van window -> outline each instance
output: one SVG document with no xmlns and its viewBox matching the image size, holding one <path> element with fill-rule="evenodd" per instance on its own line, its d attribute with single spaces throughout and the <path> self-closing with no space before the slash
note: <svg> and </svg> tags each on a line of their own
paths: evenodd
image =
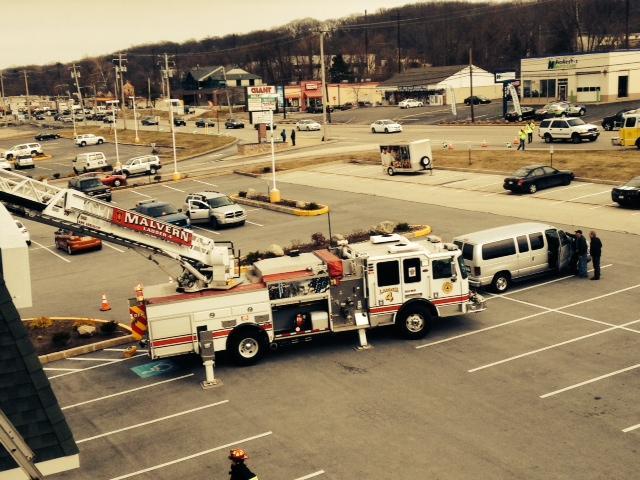
<svg viewBox="0 0 640 480">
<path fill-rule="evenodd" d="M 377 272 L 377 281 L 378 287 L 383 287 L 393 285 L 397 285 L 400 283 L 399 268 L 399 262 L 396 260 L 392 261 L 382 262 L 376 264 Z"/>
<path fill-rule="evenodd" d="M 544 244 L 543 235 L 542 233 L 537 233 L 533 234 L 530 234 L 529 237 L 531 245 L 531 250 L 536 250 L 544 248 Z"/>
<path fill-rule="evenodd" d="M 512 255 L 516 253 L 514 240 L 511 238 L 503 240 L 486 244 L 482 246 L 482 256 L 483 260 L 489 260 L 501 257 Z"/>
<path fill-rule="evenodd" d="M 518 249 L 520 253 L 528 252 L 529 251 L 529 247 L 526 235 L 521 236 L 517 237 Z"/>
<path fill-rule="evenodd" d="M 624 125 L 626 128 L 635 127 L 636 123 L 636 117 L 627 117 Z"/>
<path fill-rule="evenodd" d="M 421 278 L 421 262 L 419 258 L 411 258 L 409 259 L 405 259 L 403 262 L 404 283 L 413 283 L 420 282 Z"/>
<path fill-rule="evenodd" d="M 432 260 L 433 278 L 434 279 L 451 278 L 453 275 L 453 265 L 450 258 L 449 259 L 437 260 Z"/>
<path fill-rule="evenodd" d="M 546 128 L 550 126 L 551 120 L 543 120 L 540 124 L 539 128 Z"/>
<path fill-rule="evenodd" d="M 462 257 L 466 260 L 472 261 L 473 260 L 474 246 L 473 244 L 465 244 L 462 249 Z"/>
</svg>

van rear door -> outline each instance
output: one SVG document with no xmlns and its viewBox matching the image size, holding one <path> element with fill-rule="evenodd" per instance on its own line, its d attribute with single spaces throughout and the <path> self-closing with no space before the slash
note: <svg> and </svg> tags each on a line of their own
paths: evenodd
<svg viewBox="0 0 640 480">
<path fill-rule="evenodd" d="M 548 265 L 550 269 L 560 272 L 566 270 L 570 265 L 571 257 L 572 253 L 571 248 L 571 243 L 568 237 L 563 231 L 555 229 L 547 229 L 545 232 L 545 237 L 547 241 L 548 249 Z"/>
</svg>

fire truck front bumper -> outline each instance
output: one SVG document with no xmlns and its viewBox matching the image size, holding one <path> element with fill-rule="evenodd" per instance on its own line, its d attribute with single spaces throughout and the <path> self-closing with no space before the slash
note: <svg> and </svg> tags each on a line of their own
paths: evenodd
<svg viewBox="0 0 640 480">
<path fill-rule="evenodd" d="M 472 313 L 480 312 L 486 310 L 486 299 L 481 295 L 476 292 L 471 292 L 469 300 L 467 304 L 467 312 Z"/>
</svg>

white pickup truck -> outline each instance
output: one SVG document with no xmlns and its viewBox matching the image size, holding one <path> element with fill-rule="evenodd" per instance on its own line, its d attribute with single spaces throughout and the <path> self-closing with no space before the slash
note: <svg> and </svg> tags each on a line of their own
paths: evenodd
<svg viewBox="0 0 640 480">
<path fill-rule="evenodd" d="M 156 155 L 145 155 L 132 158 L 122 165 L 122 173 L 127 177 L 135 175 L 155 175 L 157 171 L 161 168 L 161 163 L 159 157 Z"/>
</svg>

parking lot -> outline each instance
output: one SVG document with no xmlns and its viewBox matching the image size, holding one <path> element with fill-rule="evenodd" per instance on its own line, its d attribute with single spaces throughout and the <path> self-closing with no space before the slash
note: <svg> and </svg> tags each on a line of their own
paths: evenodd
<svg viewBox="0 0 640 480">
<path fill-rule="evenodd" d="M 236 368 L 219 355 L 216 371 L 224 386 L 202 392 L 198 383 L 205 375 L 197 358 L 179 358 L 153 362 L 144 354 L 125 360 L 120 350 L 113 349 L 44 365 L 81 450 L 81 469 L 57 476 L 66 479 L 182 478 L 205 479 L 227 477 L 229 447 L 241 446 L 249 451 L 249 464 L 262 479 L 351 478 L 385 479 L 402 470 L 404 478 L 634 478 L 639 415 L 633 384 L 640 366 L 635 358 L 640 336 L 638 260 L 627 253 L 640 250 L 638 235 L 596 226 L 604 244 L 602 281 L 592 282 L 570 277 L 544 277 L 518 284 L 504 295 L 489 296 L 486 312 L 439 321 L 427 338 L 412 343 L 400 339 L 393 329 L 373 330 L 369 336 L 373 350 L 355 352 L 356 334 L 344 334 L 278 350 L 254 368 Z M 540 192 L 533 197 L 504 195 L 493 176 L 436 171 L 434 175 L 385 177 L 378 167 L 341 164 L 280 174 L 279 187 L 287 198 L 304 198 L 331 205 L 333 232 L 348 232 L 386 220 L 430 224 L 445 239 L 467 232 L 520 221 L 537 215 L 552 217 L 554 212 L 588 207 L 594 224 L 604 223 L 617 212 L 598 196 L 608 186 L 578 183 Z M 120 246 L 75 256 L 44 249 L 51 246 L 53 229 L 26 221 L 34 239 L 31 262 L 35 306 L 22 312 L 24 317 L 46 314 L 86 315 L 127 321 L 126 298 L 133 296 L 133 285 L 165 282 L 176 267 L 162 258 L 159 266 Z M 301 218 L 249 207 L 249 222 L 245 227 L 214 231 L 206 228 L 196 231 L 217 240 L 232 240 L 243 252 L 296 240 L 306 241 L 314 231 L 328 232 L 327 217 Z M 114 202 L 127 208 L 148 197 L 164 199 L 179 207 L 187 192 L 210 188 L 232 193 L 250 187 L 265 191 L 270 178 L 206 177 L 115 192 Z M 551 222 L 568 231 L 588 227 L 576 213 L 572 222 Z M 114 310 L 105 314 L 98 311 L 100 294 L 107 293 Z M 329 184 L 325 177 L 340 177 L 366 191 Z M 389 196 L 386 183 L 410 196 L 419 186 L 421 197 Z M 316 186 L 311 199 L 302 175 L 315 175 Z M 637 218 L 637 210 L 624 210 L 627 226 Z M 459 203 L 450 204 L 449 191 L 467 196 Z M 110 460 L 117 452 L 119 463 Z"/>
</svg>

